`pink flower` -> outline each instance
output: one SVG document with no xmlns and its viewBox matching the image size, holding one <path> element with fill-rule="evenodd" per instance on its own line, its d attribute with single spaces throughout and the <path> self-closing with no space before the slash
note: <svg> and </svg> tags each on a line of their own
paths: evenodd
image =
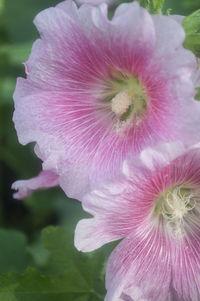
<svg viewBox="0 0 200 301">
<path fill-rule="evenodd" d="M 74 3 L 69 0 L 61 3 L 54 8 L 46 9 L 35 18 L 34 22 L 41 36 L 34 44 L 30 58 L 25 64 L 26 68 L 27 78 L 19 78 L 14 95 L 15 105 L 14 120 L 20 143 L 26 144 L 35 140 L 37 156 L 43 161 L 43 170 L 49 170 L 59 176 L 58 182 L 69 196 L 79 198 L 90 189 L 96 187 L 106 180 L 116 177 L 124 161 L 134 156 L 147 146 L 152 145 L 161 140 L 165 141 L 180 140 L 185 144 L 190 144 L 200 140 L 200 104 L 194 101 L 195 90 L 191 77 L 196 65 L 194 55 L 189 51 L 184 49 L 182 45 L 185 35 L 182 26 L 170 17 L 158 15 L 151 15 L 136 2 L 121 5 L 117 8 L 113 19 L 109 20 L 107 16 L 107 8 L 105 4 L 98 7 L 83 5 L 78 9 Z M 15 188 L 21 189 L 16 183 Z"/>
<path fill-rule="evenodd" d="M 184 153 L 181 145 L 171 144 L 160 145 L 157 150 L 150 149 L 144 150 L 134 166 L 126 165 L 124 169 L 125 174 L 113 183 L 105 186 L 100 190 L 96 190 L 85 196 L 82 204 L 84 209 L 95 217 L 80 221 L 76 229 L 75 244 L 78 249 L 84 251 L 91 251 L 110 241 L 124 238 L 111 254 L 108 262 L 106 280 L 107 291 L 106 301 L 118 301 L 119 299 L 127 301 L 196 301 L 200 300 L 200 148 L 194 148 Z"/>
</svg>

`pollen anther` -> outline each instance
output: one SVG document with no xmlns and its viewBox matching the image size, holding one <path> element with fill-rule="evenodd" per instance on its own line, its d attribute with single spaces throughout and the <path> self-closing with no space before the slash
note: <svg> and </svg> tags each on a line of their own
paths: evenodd
<svg viewBox="0 0 200 301">
<path fill-rule="evenodd" d="M 195 196 L 190 189 L 187 189 L 181 186 L 179 186 L 164 192 L 158 199 L 157 204 L 153 212 L 160 216 L 161 215 L 164 219 L 164 223 L 168 231 L 174 236 L 181 238 L 184 233 L 184 224 L 187 219 L 187 214 L 195 208 L 196 202 L 194 198 Z"/>
<path fill-rule="evenodd" d="M 124 91 L 120 92 L 113 98 L 111 102 L 111 106 L 112 110 L 116 115 L 117 116 L 121 117 L 124 113 L 126 113 L 128 109 L 132 104 L 132 98 L 128 92 L 129 91 Z"/>
</svg>

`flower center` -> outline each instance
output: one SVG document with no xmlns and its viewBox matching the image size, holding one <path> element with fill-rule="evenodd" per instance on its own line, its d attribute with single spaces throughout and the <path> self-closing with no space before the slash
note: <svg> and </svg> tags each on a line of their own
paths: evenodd
<svg viewBox="0 0 200 301">
<path fill-rule="evenodd" d="M 124 91 L 120 92 L 112 99 L 111 104 L 112 111 L 115 113 L 118 118 L 119 118 L 125 114 L 132 105 L 132 98 L 128 91 Z"/>
<path fill-rule="evenodd" d="M 181 186 L 178 186 L 165 191 L 158 197 L 153 213 L 155 217 L 156 216 L 162 218 L 167 229 L 172 235 L 179 238 L 183 237 L 185 230 L 185 224 L 187 221 L 189 213 L 195 208 L 196 203 L 195 196 L 189 188 L 185 188 Z"/>
<path fill-rule="evenodd" d="M 106 88 L 102 96 L 104 100 L 104 102 L 114 114 L 114 124 L 117 130 L 123 130 L 127 128 L 127 126 L 133 125 L 138 125 L 143 118 L 147 107 L 146 96 L 145 90 L 139 79 L 132 75 L 120 72 L 116 70 L 112 72 L 110 77 L 106 84 Z"/>
</svg>

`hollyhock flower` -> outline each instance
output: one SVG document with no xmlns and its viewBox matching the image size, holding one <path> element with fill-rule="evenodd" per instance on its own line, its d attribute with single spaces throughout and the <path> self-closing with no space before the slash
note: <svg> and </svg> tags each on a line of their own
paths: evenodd
<svg viewBox="0 0 200 301">
<path fill-rule="evenodd" d="M 108 242 L 124 238 L 115 249 L 108 260 L 106 280 L 107 292 L 106 301 L 116 301 L 120 300 L 131 301 L 200 301 L 200 148 L 195 148 L 183 153 L 184 148 L 178 144 L 164 144 L 155 149 L 148 149 L 143 152 L 137 162 L 126 164 L 123 175 L 116 181 L 106 185 L 100 190 L 95 190 L 83 198 L 83 208 L 95 217 L 80 221 L 76 229 L 75 244 L 78 249 L 84 251 L 91 251 Z"/>
<path fill-rule="evenodd" d="M 99 185 L 106 180 L 117 176 L 124 160 L 134 156 L 147 146 L 152 145 L 161 140 L 167 141 L 180 140 L 189 145 L 200 139 L 200 105 L 194 99 L 195 91 L 192 76 L 196 63 L 193 54 L 182 46 L 185 36 L 184 31 L 180 24 L 168 16 L 156 15 L 151 15 L 136 2 L 120 5 L 116 10 L 112 20 L 108 20 L 106 4 L 95 7 L 88 5 L 83 5 L 78 9 L 74 3 L 69 0 L 61 3 L 55 7 L 44 10 L 35 18 L 34 22 L 41 36 L 34 44 L 30 58 L 25 64 L 27 77 L 18 79 L 14 96 L 15 104 L 14 121 L 20 143 L 25 144 L 36 141 L 36 153 L 43 162 L 43 169 L 51 171 L 59 176 L 58 181 L 61 186 L 69 196 L 79 198 L 87 191 Z M 16 183 L 15 188 L 21 189 Z"/>
</svg>

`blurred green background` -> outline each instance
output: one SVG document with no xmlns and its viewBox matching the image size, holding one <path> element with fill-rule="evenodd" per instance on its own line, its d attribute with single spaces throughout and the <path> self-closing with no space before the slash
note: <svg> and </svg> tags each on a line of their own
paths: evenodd
<svg viewBox="0 0 200 301">
<path fill-rule="evenodd" d="M 20 76 L 25 77 L 23 62 L 27 60 L 33 41 L 39 36 L 32 22 L 35 15 L 43 9 L 58 4 L 58 0 L 0 0 L 0 301 L 13 301 L 18 300 L 23 301 L 40 300 L 44 301 L 61 300 L 70 301 L 77 300 L 82 301 L 103 300 L 105 292 L 104 285 L 104 275 L 106 258 L 114 245 L 109 245 L 92 254 L 84 255 L 74 250 L 73 245 L 73 235 L 75 226 L 80 219 L 87 216 L 83 211 L 78 201 L 68 199 L 64 193 L 58 188 L 37 192 L 25 200 L 17 201 L 12 198 L 11 184 L 18 179 L 23 179 L 35 176 L 40 171 L 41 163 L 32 150 L 35 145 L 21 146 L 18 142 L 12 119 L 13 109 L 14 111 L 12 96 L 15 86 L 16 78 Z M 200 0 L 167 0 L 164 7 L 164 11 L 170 8 L 172 14 L 188 15 L 200 7 Z"/>
</svg>

